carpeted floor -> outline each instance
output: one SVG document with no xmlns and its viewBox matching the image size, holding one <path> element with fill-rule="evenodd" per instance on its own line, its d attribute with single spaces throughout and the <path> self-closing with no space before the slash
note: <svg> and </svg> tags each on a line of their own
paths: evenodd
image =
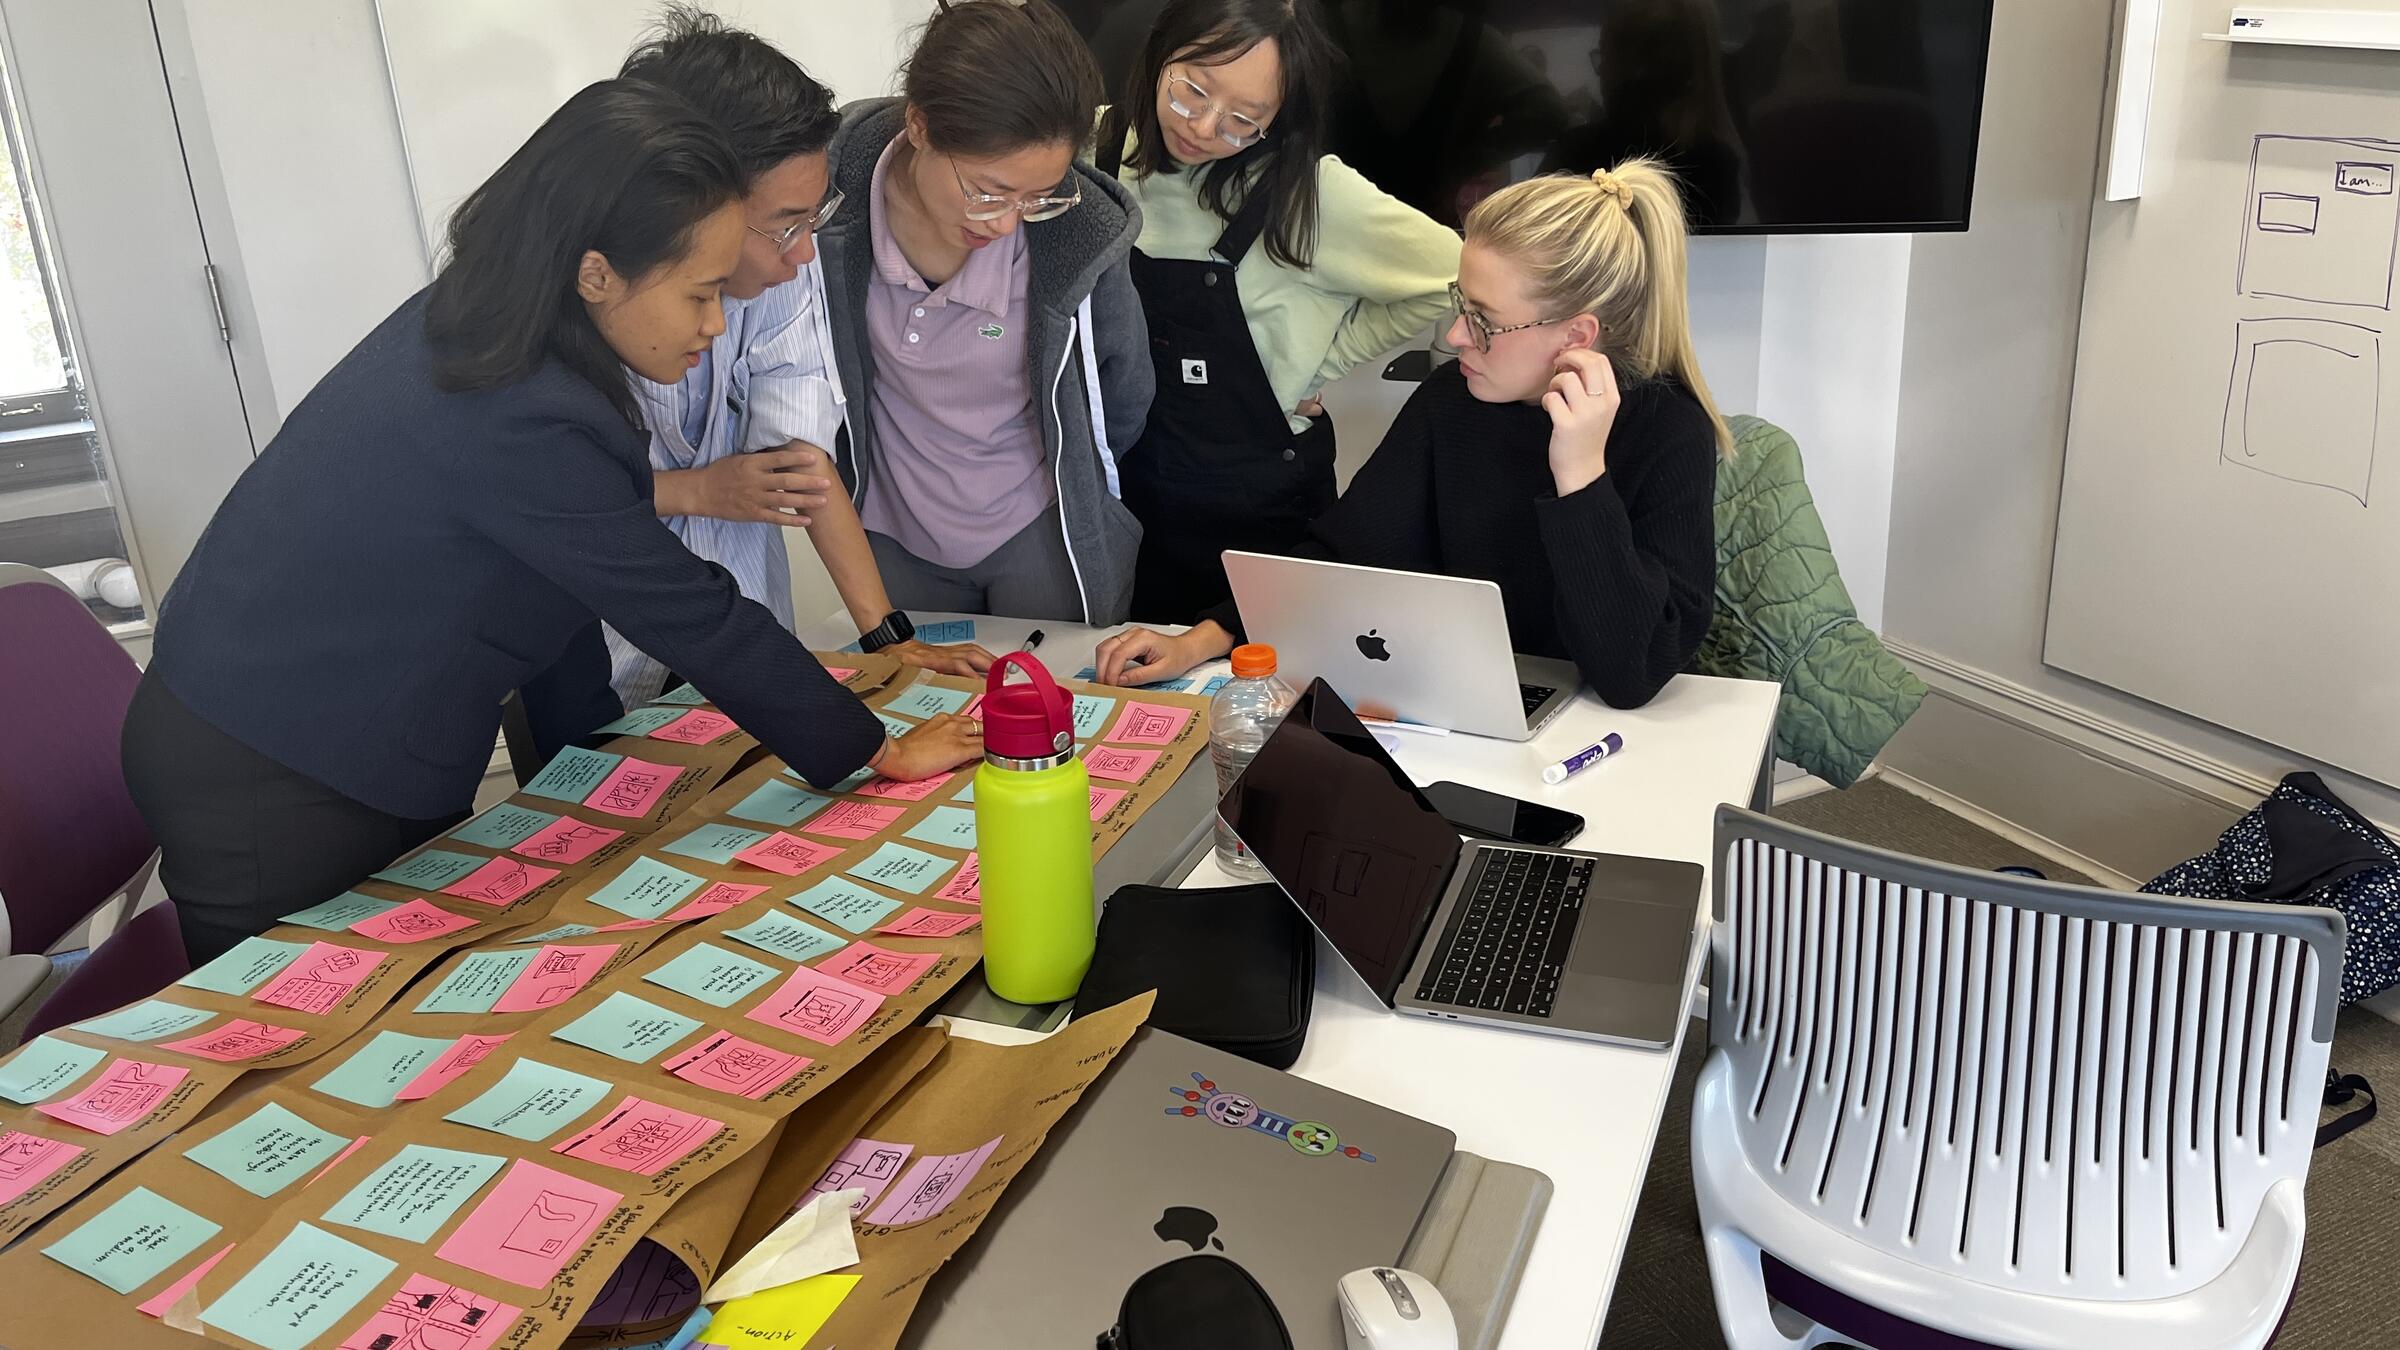
<svg viewBox="0 0 2400 1350">
<path fill-rule="evenodd" d="M 2343 1350 L 2400 1345 L 2400 1303 L 2388 1293 L 2400 1271 L 2400 1248 L 2391 1237 L 2400 1211 L 2400 1113 L 2380 1117 L 2316 1153 L 2307 1188 L 2308 1237 L 2298 1298 L 2276 1343 L 2277 1350 Z M 1601 1343 L 1602 1350 L 1724 1350 L 1712 1300 L 1689 1169 L 1689 1102 L 1706 1049 L 1706 1024 L 1695 1021 L 1689 1030 L 1668 1112 L 1661 1128 Z M 2038 867 L 2055 879 L 2084 880 L 1987 831 L 1890 785 L 1871 781 L 1845 793 L 1825 793 L 1777 808 L 1778 818 L 1865 843 L 1986 868 L 2015 863 Z M 2341 1014 L 2332 1058 L 2337 1067 L 2388 1088 L 2400 1084 L 2400 1026 L 2354 1008 Z"/>
</svg>

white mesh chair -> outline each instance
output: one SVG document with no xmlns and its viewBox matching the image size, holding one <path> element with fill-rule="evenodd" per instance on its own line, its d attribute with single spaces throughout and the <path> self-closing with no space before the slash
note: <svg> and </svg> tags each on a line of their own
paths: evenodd
<svg viewBox="0 0 2400 1350">
<path fill-rule="evenodd" d="M 2270 1342 L 2294 1289 L 2304 1230 L 2302 1197 L 2335 1019 L 2344 925 L 2333 910 L 2135 896 L 1953 868 L 1843 843 L 1726 806 L 1717 820 L 1709 1053 L 1697 1087 L 1691 1142 L 1695 1183 L 1720 1321 L 1731 1350 L 1790 1350 L 1828 1344 L 1939 1350 L 2247 1350 Z"/>
</svg>

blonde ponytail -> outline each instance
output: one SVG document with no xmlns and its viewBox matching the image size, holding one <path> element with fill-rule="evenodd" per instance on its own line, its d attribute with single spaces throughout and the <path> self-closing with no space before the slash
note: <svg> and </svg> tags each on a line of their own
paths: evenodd
<svg viewBox="0 0 2400 1350">
<path fill-rule="evenodd" d="M 1555 174 L 1504 187 L 1476 206 L 1465 221 L 1465 240 L 1487 246 L 1526 266 L 1545 315 L 1592 314 L 1602 325 L 1601 349 L 1627 378 L 1638 380 L 1668 373 L 1693 393 L 1711 419 L 1721 454 L 1731 455 L 1733 438 L 1700 370 L 1690 331 L 1685 213 L 1673 174 L 1655 159 L 1637 158 L 1587 175 Z"/>
</svg>

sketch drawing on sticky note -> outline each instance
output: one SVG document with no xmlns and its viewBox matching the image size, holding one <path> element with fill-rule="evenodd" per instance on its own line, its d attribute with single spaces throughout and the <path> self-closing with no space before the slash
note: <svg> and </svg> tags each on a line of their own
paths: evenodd
<svg viewBox="0 0 2400 1350">
<path fill-rule="evenodd" d="M 2269 135 L 2254 136 L 2236 288 L 2244 296 L 2388 310 L 2392 304 L 2396 244 L 2400 246 L 2400 196 L 2393 193 L 2395 168 L 2400 166 L 2400 140 Z"/>
<path fill-rule="evenodd" d="M 2283 317 L 2240 321 L 2220 441 L 2220 461 L 2294 483 L 2331 489 L 2367 506 L 2380 430 L 2381 333 L 2359 325 L 2306 318 Z"/>
<path fill-rule="evenodd" d="M 11 1130 L 0 1137 L 0 1191 L 11 1190 L 28 1179 L 45 1176 L 83 1149 L 77 1146 Z"/>
<path fill-rule="evenodd" d="M 570 824 L 539 838 L 519 845 L 515 851 L 535 857 L 573 861 L 618 836 L 622 832 L 584 824 Z"/>
<path fill-rule="evenodd" d="M 527 893 L 537 884 L 531 872 L 525 865 L 495 858 L 494 864 L 480 870 L 474 885 L 457 887 L 451 892 L 465 897 L 500 903 L 511 901 Z"/>
<path fill-rule="evenodd" d="M 712 1132 L 717 1123 L 698 1117 L 637 1111 L 622 1124 L 619 1132 L 599 1143 L 597 1151 L 637 1171 L 653 1171 L 658 1160 L 679 1158 L 689 1151 L 704 1132 Z"/>
<path fill-rule="evenodd" d="M 542 1190 L 499 1245 L 505 1249 L 545 1258 L 558 1257 L 575 1245 L 579 1236 L 596 1217 L 597 1205 L 590 1199 Z"/>
<path fill-rule="evenodd" d="M 863 1001 L 860 997 L 820 986 L 809 991 L 781 1016 L 781 1020 L 802 1029 L 828 1035 L 836 1033 L 857 1015 Z"/>
<path fill-rule="evenodd" d="M 520 1311 L 495 1299 L 421 1275 L 413 1275 L 357 1330 L 342 1341 L 340 1350 L 471 1350 L 491 1344 Z"/>
</svg>

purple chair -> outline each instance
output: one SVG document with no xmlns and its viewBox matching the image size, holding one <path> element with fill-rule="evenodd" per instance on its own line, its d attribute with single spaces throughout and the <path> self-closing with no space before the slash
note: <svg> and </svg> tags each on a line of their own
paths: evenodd
<svg viewBox="0 0 2400 1350">
<path fill-rule="evenodd" d="M 7 709 L 0 737 L 0 950 L 0 1014 L 10 1010 L 48 971 L 45 953 L 107 906 L 137 900 L 157 865 L 156 844 L 129 797 L 120 766 L 120 731 L 141 672 L 115 638 L 70 590 L 39 568 L 0 562 L 0 709 Z M 138 998 L 174 978 L 174 971 L 147 985 L 125 970 L 114 1001 Z"/>
<path fill-rule="evenodd" d="M 154 993 L 190 970 L 174 905 L 170 899 L 137 913 L 125 926 L 110 936 L 70 973 L 36 1009 L 21 1036 L 21 1043 L 60 1026 L 88 1019 Z"/>
</svg>

